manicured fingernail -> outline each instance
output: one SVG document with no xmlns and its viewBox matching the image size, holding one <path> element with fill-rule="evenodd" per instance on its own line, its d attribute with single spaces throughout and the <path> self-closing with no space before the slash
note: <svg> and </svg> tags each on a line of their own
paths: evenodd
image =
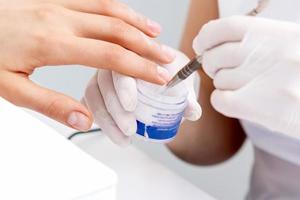
<svg viewBox="0 0 300 200">
<path fill-rule="evenodd" d="M 151 32 L 155 34 L 159 34 L 160 33 L 162 29 L 160 24 L 156 22 L 149 19 L 147 19 L 147 25 L 151 31 Z"/>
<path fill-rule="evenodd" d="M 74 128 L 79 130 L 82 131 L 87 131 L 90 127 L 90 122 L 89 122 L 90 120 L 83 114 L 79 112 L 72 112 L 69 116 L 69 117 L 67 121 L 68 124 Z"/>
<path fill-rule="evenodd" d="M 166 57 L 169 61 L 173 61 L 175 59 L 176 55 L 176 51 L 173 49 L 165 45 L 162 45 L 162 50 Z"/>
<path fill-rule="evenodd" d="M 163 68 L 164 67 L 157 66 L 157 71 L 161 79 L 162 79 L 166 82 L 170 81 L 171 77 L 167 69 Z"/>
</svg>

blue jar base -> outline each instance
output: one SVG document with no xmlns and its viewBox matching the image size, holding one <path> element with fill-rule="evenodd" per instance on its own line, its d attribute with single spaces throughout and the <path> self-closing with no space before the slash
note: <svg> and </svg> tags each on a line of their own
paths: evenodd
<svg viewBox="0 0 300 200">
<path fill-rule="evenodd" d="M 180 125 L 180 121 L 179 121 L 175 123 L 171 126 L 161 126 L 161 127 L 145 125 L 144 123 L 137 120 L 137 128 L 136 135 L 145 140 L 143 141 L 146 141 L 162 143 L 171 142 L 169 141 L 173 140 L 176 135 Z"/>
<path fill-rule="evenodd" d="M 147 142 L 158 143 L 168 143 L 175 139 L 175 136 L 171 138 L 162 140 L 160 140 L 148 138 L 139 134 L 135 134 L 135 137 L 139 139 L 140 140 Z"/>
</svg>

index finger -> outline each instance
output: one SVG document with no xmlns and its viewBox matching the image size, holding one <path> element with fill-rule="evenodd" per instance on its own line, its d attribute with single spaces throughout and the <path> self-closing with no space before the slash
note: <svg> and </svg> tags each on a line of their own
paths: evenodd
<svg viewBox="0 0 300 200">
<path fill-rule="evenodd" d="M 78 64 L 98 68 L 107 69 L 144 80 L 150 82 L 163 85 L 167 83 L 171 78 L 168 71 L 164 68 L 140 56 L 135 53 L 124 48 L 118 45 L 103 41 L 76 37 L 65 37 L 63 38 L 48 38 L 46 46 L 48 47 L 47 51 L 42 52 L 39 60 L 41 61 L 40 66 L 51 65 L 61 65 Z"/>
</svg>

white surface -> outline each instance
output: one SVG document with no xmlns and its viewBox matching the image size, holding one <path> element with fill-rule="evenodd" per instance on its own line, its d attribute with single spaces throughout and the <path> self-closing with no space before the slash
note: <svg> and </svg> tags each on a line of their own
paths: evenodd
<svg viewBox="0 0 300 200">
<path fill-rule="evenodd" d="M 165 199 L 180 200 L 186 199 L 193 200 L 210 200 L 214 199 L 201 190 L 201 189 L 175 173 L 171 170 L 150 157 L 142 151 L 133 146 L 122 148 L 114 144 L 105 136 L 99 133 L 94 134 L 75 136 L 72 141 L 85 151 L 101 162 L 108 166 L 116 172 L 118 176 L 117 196 L 117 200 L 167 200 Z M 74 130 L 70 129 L 29 110 L 28 112 L 56 128 L 63 136 L 69 136 Z M 146 145 L 152 143 L 143 143 Z"/>
<path fill-rule="evenodd" d="M 115 187 L 117 180 L 116 174 L 111 170 L 82 151 L 51 128 L 47 126 L 20 109 L 12 105 L 0 98 L 0 119 L 1 123 L 0 140 L 0 156 L 1 160 L 0 181 L 0 199 L 7 200 L 15 199 L 46 200 L 72 200 L 94 200 L 98 199 L 115 200 Z"/>
<path fill-rule="evenodd" d="M 125 148 L 118 147 L 110 142 L 107 138 L 97 134 L 98 135 L 81 136 L 77 138 L 74 138 L 74 142 L 80 146 L 83 149 L 92 155 L 100 161 L 106 164 L 110 167 L 115 170 L 119 177 L 119 183 L 117 193 L 117 199 L 120 200 L 166 200 L 166 199 L 179 200 L 187 199 L 192 200 L 209 200 L 214 198 L 207 195 L 194 185 L 177 175 L 167 168 L 151 158 L 141 151 L 132 146 Z"/>
</svg>

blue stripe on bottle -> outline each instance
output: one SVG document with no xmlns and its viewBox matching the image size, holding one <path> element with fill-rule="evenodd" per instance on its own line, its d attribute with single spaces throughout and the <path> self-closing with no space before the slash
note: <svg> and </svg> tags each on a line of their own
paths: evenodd
<svg viewBox="0 0 300 200">
<path fill-rule="evenodd" d="M 147 132 L 148 138 L 153 139 L 160 140 L 164 140 L 173 138 L 176 134 L 180 125 L 180 121 L 179 121 L 172 126 L 168 127 L 163 127 L 147 126 L 143 123 L 137 120 L 137 131 L 136 133 L 140 135 L 145 137 L 145 133 Z"/>
</svg>

